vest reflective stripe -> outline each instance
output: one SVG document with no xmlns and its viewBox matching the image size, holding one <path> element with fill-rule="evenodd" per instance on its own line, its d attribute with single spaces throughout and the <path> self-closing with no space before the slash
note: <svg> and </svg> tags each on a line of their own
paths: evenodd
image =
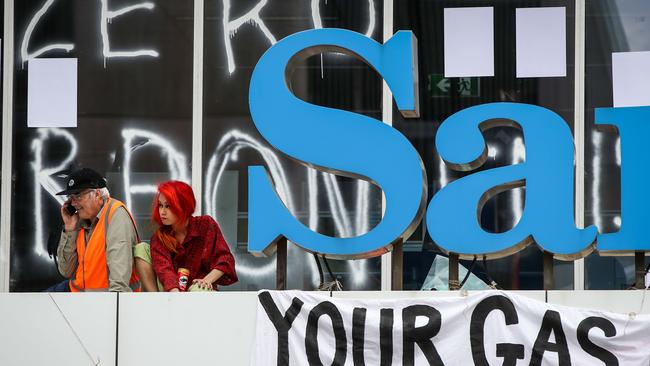
<svg viewBox="0 0 650 366">
<path fill-rule="evenodd" d="M 114 199 L 110 199 L 104 206 L 97 223 L 86 243 L 85 234 L 85 229 L 80 229 L 76 241 L 78 260 L 76 274 L 74 279 L 70 281 L 70 290 L 73 292 L 107 291 L 109 286 L 108 277 L 108 268 L 106 258 L 106 233 L 108 225 L 115 211 L 121 207 L 125 207 L 123 203 Z M 135 271 L 132 271 L 129 286 L 135 291 L 139 291 L 139 283 Z M 131 217 L 131 220 L 135 227 L 135 223 Z"/>
</svg>

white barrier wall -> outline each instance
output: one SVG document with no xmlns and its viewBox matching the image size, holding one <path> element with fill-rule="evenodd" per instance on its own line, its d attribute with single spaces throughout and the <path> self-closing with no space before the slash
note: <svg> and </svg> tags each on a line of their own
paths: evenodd
<svg viewBox="0 0 650 366">
<path fill-rule="evenodd" d="M 117 295 L 108 293 L 60 294 L 12 294 L 2 293 L 0 297 L 0 365 L 115 365 Z"/>
<path fill-rule="evenodd" d="M 188 365 L 249 365 L 255 329 L 257 294 L 253 292 L 126 294 L 90 294 L 0 294 L 0 365 L 114 365 L 125 366 L 146 365 L 169 366 Z M 520 295 L 549 303 L 623 313 L 650 313 L 650 299 L 646 300 L 649 291 L 515 291 Z M 412 298 L 461 296 L 458 292 L 335 292 L 332 296 L 352 298 Z M 115 320 L 119 309 L 119 323 Z"/>
<path fill-rule="evenodd" d="M 254 336 L 257 296 L 256 292 L 224 292 L 222 293 L 191 293 L 181 294 L 163 293 L 141 294 L 120 294 L 119 299 L 120 314 L 119 325 L 119 366 L 161 365 L 248 365 Z"/>
</svg>

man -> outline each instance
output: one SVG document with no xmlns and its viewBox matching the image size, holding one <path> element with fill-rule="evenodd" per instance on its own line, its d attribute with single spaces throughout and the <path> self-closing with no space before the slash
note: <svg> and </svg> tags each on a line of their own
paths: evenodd
<svg viewBox="0 0 650 366">
<path fill-rule="evenodd" d="M 83 168 L 70 174 L 67 181 L 67 189 L 56 194 L 68 196 L 60 211 L 65 226 L 57 247 L 58 268 L 63 276 L 70 279 L 69 284 L 71 292 L 92 291 L 127 292 L 140 289 L 138 277 L 133 270 L 134 264 L 133 249 L 138 242 L 138 236 L 133 219 L 123 203 L 110 197 L 105 178 L 92 169 Z"/>
</svg>

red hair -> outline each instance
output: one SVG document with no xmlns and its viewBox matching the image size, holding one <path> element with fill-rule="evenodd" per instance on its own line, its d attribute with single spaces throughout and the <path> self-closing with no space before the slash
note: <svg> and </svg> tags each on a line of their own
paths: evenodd
<svg viewBox="0 0 650 366">
<path fill-rule="evenodd" d="M 155 234 L 165 247 L 170 251 L 176 253 L 179 244 L 173 234 L 184 225 L 194 212 L 196 207 L 196 200 L 191 186 L 186 183 L 179 181 L 167 181 L 158 185 L 157 192 L 154 197 L 152 207 L 152 221 L 159 226 Z M 159 208 L 159 198 L 161 194 L 164 195 L 171 210 L 178 220 L 173 226 L 169 225 L 163 225 L 160 217 Z"/>
</svg>

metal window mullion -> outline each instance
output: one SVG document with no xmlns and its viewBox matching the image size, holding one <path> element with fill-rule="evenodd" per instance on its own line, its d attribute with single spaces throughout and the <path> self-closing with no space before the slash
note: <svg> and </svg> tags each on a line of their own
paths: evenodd
<svg viewBox="0 0 650 366">
<path fill-rule="evenodd" d="M 13 16 L 14 0 L 5 0 L 4 4 L 3 57 L 3 102 L 2 125 L 2 165 L 0 199 L 0 292 L 9 292 L 10 268 L 11 222 L 12 167 L 12 150 L 13 100 L 14 34 L 14 21 Z"/>
<path fill-rule="evenodd" d="M 574 76 L 575 80 L 574 91 L 575 89 L 574 102 L 574 140 L 576 152 L 575 161 L 575 220 L 578 228 L 584 228 L 585 200 L 585 181 L 584 177 L 585 169 L 585 89 L 585 20 L 586 16 L 585 9 L 585 4 L 586 0 L 576 0 L 575 19 L 575 57 L 574 61 L 575 69 Z M 585 286 L 584 265 L 584 257 L 574 261 L 574 290 L 584 290 Z"/>
<path fill-rule="evenodd" d="M 392 288 L 392 265 L 391 254 L 390 252 L 381 256 L 381 291 L 390 291 Z M 393 0 L 383 0 L 383 41 L 384 43 L 393 36 Z M 383 81 L 382 92 L 382 121 L 388 125 L 392 125 L 392 94 L 385 81 Z M 382 192 L 382 217 L 385 210 L 385 196 Z"/>
<path fill-rule="evenodd" d="M 202 173 L 203 169 L 202 164 L 202 154 L 203 102 L 203 85 L 204 23 L 204 0 L 194 0 L 193 59 L 193 99 L 192 122 L 192 187 L 196 196 L 196 213 L 202 214 L 202 199 L 203 195 L 202 186 Z"/>
</svg>

